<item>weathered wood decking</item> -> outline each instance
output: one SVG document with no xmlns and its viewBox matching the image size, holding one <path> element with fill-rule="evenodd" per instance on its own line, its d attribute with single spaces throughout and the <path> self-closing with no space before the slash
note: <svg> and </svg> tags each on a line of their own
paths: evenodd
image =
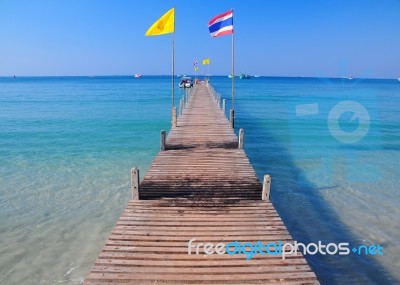
<svg viewBox="0 0 400 285">
<path fill-rule="evenodd" d="M 238 149 L 238 141 L 222 111 L 218 107 L 210 89 L 205 85 L 199 85 L 178 120 L 178 127 L 171 129 L 167 139 L 167 149 L 158 154 L 140 186 L 140 199 L 130 201 L 115 227 L 86 279 L 84 284 L 152 284 L 159 283 L 182 284 L 248 284 L 252 283 L 307 284 L 318 284 L 316 277 L 302 255 L 291 256 L 283 260 L 280 255 L 259 254 L 248 260 L 241 254 L 231 255 L 227 254 L 195 255 L 196 249 L 192 248 L 192 254 L 188 255 L 188 241 L 195 238 L 194 245 L 201 243 L 258 242 L 286 242 L 293 241 L 291 237 L 272 204 L 268 201 L 261 200 L 262 187 L 244 151 Z"/>
</svg>

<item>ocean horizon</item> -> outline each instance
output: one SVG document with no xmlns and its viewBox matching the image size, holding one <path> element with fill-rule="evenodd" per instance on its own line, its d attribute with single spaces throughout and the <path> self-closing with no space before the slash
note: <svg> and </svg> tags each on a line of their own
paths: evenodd
<svg viewBox="0 0 400 285">
<path fill-rule="evenodd" d="M 341 80 L 345 79 L 352 80 L 392 80 L 399 81 L 400 77 L 398 78 L 382 77 L 377 77 L 359 76 L 361 77 L 345 76 L 336 77 L 328 76 L 311 76 L 307 75 L 305 76 L 299 75 L 295 76 L 291 75 L 271 75 L 255 74 L 239 73 L 234 75 L 239 81 L 239 76 L 242 74 L 250 75 L 251 78 L 284 78 L 291 79 L 289 78 L 315 79 L 328 79 Z M 134 74 L 118 74 L 110 75 L 112 74 L 96 75 L 20 75 L 12 74 L 10 75 L 0 75 L 0 78 L 5 79 L 9 78 L 13 79 L 22 78 L 108 78 L 125 77 L 129 78 L 134 77 Z M 183 76 L 197 77 L 202 78 L 207 77 L 207 75 L 201 74 L 186 74 L 184 73 L 180 74 L 178 73 L 173 76 L 179 79 Z M 140 74 L 141 78 L 146 77 L 167 77 L 172 78 L 171 74 Z M 220 78 L 228 78 L 228 75 L 222 74 L 210 74 L 209 77 Z"/>
<path fill-rule="evenodd" d="M 130 169 L 136 165 L 144 177 L 159 149 L 160 130 L 170 130 L 171 75 L 145 75 L 136 79 L 132 75 L 102 76 L 17 76 L 0 76 L 0 220 L 0 284 L 80 284 L 89 272 L 107 237 L 130 198 Z M 257 78 L 235 80 L 235 134 L 241 128 L 245 129 L 245 151 L 259 178 L 268 173 L 272 178 L 271 200 L 295 241 L 306 243 L 317 242 L 380 245 L 385 249 L 383 255 L 363 255 L 335 256 L 312 255 L 305 256 L 322 284 L 394 284 L 400 282 L 400 250 L 396 243 L 400 238 L 400 229 L 396 218 L 400 215 L 398 186 L 400 182 L 399 172 L 400 148 L 400 82 L 395 79 L 380 79 L 261 76 Z M 209 77 L 211 84 L 227 103 L 227 116 L 231 105 L 231 80 L 225 75 Z M 179 80 L 177 76 L 175 93 L 176 107 L 184 92 L 178 86 Z"/>
</svg>

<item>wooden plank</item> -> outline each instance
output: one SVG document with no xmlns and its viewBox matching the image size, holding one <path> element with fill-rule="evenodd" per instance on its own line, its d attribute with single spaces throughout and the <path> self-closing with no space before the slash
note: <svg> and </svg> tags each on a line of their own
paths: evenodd
<svg viewBox="0 0 400 285">
<path fill-rule="evenodd" d="M 140 257 L 128 259 L 118 257 L 127 257 L 122 255 L 118 256 L 117 254 L 112 255 L 112 258 L 104 253 L 101 253 L 95 264 L 98 265 L 109 265 L 132 266 L 143 266 L 174 267 L 238 267 L 245 266 L 249 267 L 256 266 L 266 266 L 264 265 L 273 266 L 292 266 L 307 265 L 307 262 L 302 258 L 288 258 L 283 261 L 279 258 L 270 258 L 266 259 L 254 258 L 250 260 L 238 259 L 231 259 L 225 258 L 215 259 L 209 259 L 202 256 L 193 256 L 197 258 L 175 259 L 179 255 L 162 255 L 155 258 L 150 254 L 145 255 L 146 259 L 140 259 Z M 187 262 L 189 261 L 196 261 L 194 262 Z M 186 254 L 184 257 L 188 257 Z"/>
<path fill-rule="evenodd" d="M 212 282 L 216 281 L 243 282 L 243 281 L 248 282 L 252 280 L 256 281 L 271 282 L 303 280 L 315 281 L 315 274 L 312 272 L 288 272 L 284 273 L 280 272 L 276 273 L 267 271 L 263 273 L 243 274 L 228 274 L 230 273 L 222 274 L 191 274 L 189 275 L 185 274 L 163 273 L 114 273 L 106 271 L 102 271 L 105 273 L 90 273 L 87 278 L 89 281 L 103 280 L 109 282 L 119 282 L 123 283 L 140 282 L 143 280 L 151 280 L 159 282 L 171 281 L 172 282 L 188 282 L 192 284 L 197 281 L 205 281 Z"/>
</svg>

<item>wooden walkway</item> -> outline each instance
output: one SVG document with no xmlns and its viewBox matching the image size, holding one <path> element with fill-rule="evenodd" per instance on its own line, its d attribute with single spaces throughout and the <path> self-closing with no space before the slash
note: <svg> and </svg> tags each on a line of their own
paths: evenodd
<svg viewBox="0 0 400 285">
<path fill-rule="evenodd" d="M 206 255 L 203 251 L 197 255 L 195 245 L 202 243 L 227 243 L 237 241 L 242 242 L 293 242 L 291 237 L 272 204 L 268 201 L 261 200 L 262 187 L 244 151 L 238 148 L 238 140 L 223 113 L 219 108 L 210 88 L 205 85 L 198 85 L 178 120 L 178 125 L 169 132 L 166 151 L 160 151 L 140 185 L 140 200 L 131 200 L 113 230 L 87 278 L 84 284 L 157 284 L 161 283 L 178 284 L 265 284 L 269 283 L 290 284 L 319 284 L 315 275 L 301 254 L 288 256 L 284 261 L 280 255 L 257 254 L 247 261 L 245 254 L 218 254 Z M 190 256 L 188 252 L 188 241 L 195 238 Z"/>
</svg>

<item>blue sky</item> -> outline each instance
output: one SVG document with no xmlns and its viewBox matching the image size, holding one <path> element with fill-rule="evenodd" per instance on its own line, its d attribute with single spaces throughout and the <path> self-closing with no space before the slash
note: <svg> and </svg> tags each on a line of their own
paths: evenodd
<svg viewBox="0 0 400 285">
<path fill-rule="evenodd" d="M 236 73 L 244 73 L 274 76 L 345 76 L 387 78 L 400 78 L 400 0 L 309 0 L 305 1 L 291 0 L 270 1 L 252 0 L 221 1 L 211 0 L 198 1 L 170 0 L 157 1 L 111 0 L 0 0 L 0 76 L 19 75 L 131 75 L 135 73 L 150 74 L 171 74 L 171 36 L 144 37 L 145 32 L 155 20 L 172 7 L 176 6 L 176 32 L 175 36 L 176 64 L 176 73 L 191 74 L 193 59 L 211 58 L 210 73 L 225 75 L 230 74 L 231 37 L 210 38 L 206 24 L 213 16 L 234 8 Z"/>
</svg>

